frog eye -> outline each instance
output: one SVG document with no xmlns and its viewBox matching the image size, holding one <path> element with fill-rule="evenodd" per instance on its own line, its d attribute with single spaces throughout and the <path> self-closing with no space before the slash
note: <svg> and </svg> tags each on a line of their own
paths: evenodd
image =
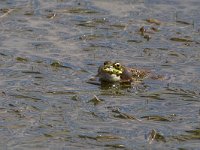
<svg viewBox="0 0 200 150">
<path fill-rule="evenodd" d="M 104 64 L 104 66 L 110 64 L 112 62 L 108 61 L 105 61 Z"/>
<path fill-rule="evenodd" d="M 114 64 L 114 65 L 118 70 L 121 66 L 121 64 L 117 62 L 117 63 Z"/>
</svg>

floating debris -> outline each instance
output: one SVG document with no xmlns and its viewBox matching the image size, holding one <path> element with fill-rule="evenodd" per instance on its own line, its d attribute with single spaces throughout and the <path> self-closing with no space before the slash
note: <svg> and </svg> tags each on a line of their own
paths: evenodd
<svg viewBox="0 0 200 150">
<path fill-rule="evenodd" d="M 156 32 L 160 31 L 159 30 L 159 29 L 155 27 L 151 27 L 151 31 L 152 30 Z"/>
<path fill-rule="evenodd" d="M 1 8 L 0 11 L 0 13 L 5 13 L 9 12 L 10 9 L 8 8 Z"/>
<path fill-rule="evenodd" d="M 4 9 L 0 9 L 0 13 L 1 11 L 2 13 L 4 14 L 0 16 L 0 19 L 5 17 L 13 11 L 15 9 L 2 8 Z"/>
<path fill-rule="evenodd" d="M 129 39 L 131 40 L 127 40 L 127 42 L 129 42 L 132 43 L 130 42 L 135 43 L 141 43 L 143 41 L 139 40 Z"/>
<path fill-rule="evenodd" d="M 151 115 L 153 116 L 144 116 L 140 118 L 145 118 L 149 120 L 158 121 L 171 121 L 169 119 L 161 116 Z"/>
<path fill-rule="evenodd" d="M 104 35 L 102 34 L 89 34 L 87 35 L 85 34 L 79 37 L 80 40 L 94 40 L 104 37 Z"/>
<path fill-rule="evenodd" d="M 143 36 L 143 38 L 147 39 L 148 42 L 151 38 L 152 37 L 148 34 L 153 34 L 158 31 L 158 29 L 154 27 L 147 27 L 143 26 L 139 29 L 139 33 Z"/>
<path fill-rule="evenodd" d="M 71 100 L 76 101 L 80 100 L 80 97 L 77 95 L 75 95 L 71 97 Z"/>
<path fill-rule="evenodd" d="M 98 135 L 94 136 L 90 135 L 79 135 L 79 138 L 85 138 L 98 141 L 102 141 L 113 140 L 121 139 L 123 138 L 118 136 L 112 135 Z"/>
<path fill-rule="evenodd" d="M 155 140 L 156 134 L 157 133 L 155 129 L 151 129 L 153 130 L 150 132 L 148 137 L 147 138 L 147 142 L 148 140 L 149 144 L 153 144 L 151 143 Z"/>
<path fill-rule="evenodd" d="M 49 19 L 54 19 L 55 18 L 57 14 L 55 13 L 51 13 L 53 14 L 48 14 L 46 17 Z"/>
<path fill-rule="evenodd" d="M 176 37 L 174 37 L 170 38 L 171 41 L 182 42 L 193 42 L 193 41 L 189 39 Z"/>
<path fill-rule="evenodd" d="M 175 22 L 186 25 L 191 25 L 191 23 L 184 21 L 178 20 Z"/>
<path fill-rule="evenodd" d="M 50 64 L 52 67 L 59 68 L 63 68 L 72 69 L 72 67 L 71 66 L 67 66 L 71 64 L 65 63 L 63 64 L 62 62 L 55 60 Z M 83 71 L 82 69 L 81 71 Z"/>
<path fill-rule="evenodd" d="M 151 36 L 146 34 L 145 36 L 144 34 L 144 38 L 147 39 L 148 42 L 151 38 Z"/>
<path fill-rule="evenodd" d="M 95 97 L 88 101 L 91 102 L 95 105 L 96 105 L 102 102 L 103 100 L 98 98 L 95 94 L 94 96 Z"/>
<path fill-rule="evenodd" d="M 115 144 L 109 145 L 109 144 L 104 146 L 109 147 L 111 147 L 116 149 L 117 148 L 125 148 L 125 145 L 121 144 Z"/>
<path fill-rule="evenodd" d="M 63 67 L 63 66 L 59 61 L 55 61 L 51 63 L 51 66 L 54 67 Z"/>
<path fill-rule="evenodd" d="M 152 143 L 155 139 L 158 143 L 158 141 L 166 142 L 166 140 L 164 136 L 159 133 L 154 129 L 152 129 L 152 130 L 148 135 L 147 140 L 149 144 L 153 144 Z"/>
<path fill-rule="evenodd" d="M 74 13 L 87 14 L 91 14 L 100 13 L 98 11 L 90 9 L 88 9 L 77 7 L 78 8 L 74 8 L 61 10 L 57 11 L 60 13 Z"/>
<path fill-rule="evenodd" d="M 41 72 L 37 71 L 22 71 L 22 73 L 29 74 L 41 74 Z"/>
<path fill-rule="evenodd" d="M 98 18 L 96 19 L 88 20 L 78 21 L 81 23 L 75 24 L 79 26 L 90 27 L 96 27 L 98 25 L 104 24 L 109 21 L 106 20 L 106 18 Z"/>
<path fill-rule="evenodd" d="M 21 57 L 17 57 L 16 60 L 19 62 L 28 62 L 28 59 L 26 58 Z"/>
<path fill-rule="evenodd" d="M 145 20 L 149 23 L 153 23 L 157 25 L 160 25 L 162 23 L 158 20 L 153 18 L 150 18 Z"/>
<path fill-rule="evenodd" d="M 111 111 L 117 114 L 114 115 L 114 117 L 124 119 L 129 119 L 141 121 L 141 120 L 132 115 L 130 115 L 126 113 L 120 112 L 119 108 L 115 108 Z"/>
<path fill-rule="evenodd" d="M 146 31 L 145 27 L 143 25 L 139 30 L 142 36 L 143 35 L 144 37 L 144 34 Z"/>
<path fill-rule="evenodd" d="M 29 16 L 33 16 L 34 15 L 34 11 L 33 10 L 29 10 L 25 12 L 24 15 Z"/>
<path fill-rule="evenodd" d="M 6 93 L 4 91 L 0 91 L 0 96 L 6 96 Z"/>
<path fill-rule="evenodd" d="M 154 34 L 154 33 L 160 31 L 155 27 L 149 26 L 151 27 L 147 26 L 142 26 L 139 30 L 140 33 L 143 37 L 145 33 Z"/>
<path fill-rule="evenodd" d="M 126 26 L 127 25 L 121 24 L 111 24 L 113 25 L 109 25 L 112 27 L 124 29 Z"/>
<path fill-rule="evenodd" d="M 98 135 L 97 137 L 96 135 L 96 140 L 101 141 L 106 140 L 104 141 L 111 140 L 123 139 L 123 137 L 121 137 L 113 135 Z"/>
</svg>

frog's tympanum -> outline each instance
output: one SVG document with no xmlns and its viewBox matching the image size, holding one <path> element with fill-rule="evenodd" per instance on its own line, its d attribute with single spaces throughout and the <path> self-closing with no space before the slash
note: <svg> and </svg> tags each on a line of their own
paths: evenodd
<svg viewBox="0 0 200 150">
<path fill-rule="evenodd" d="M 135 81 L 139 81 L 143 79 L 149 75 L 149 72 L 145 70 L 132 68 L 127 67 L 118 62 L 105 61 L 103 65 L 99 67 L 97 76 L 99 77 L 100 81 L 109 82 L 115 82 L 126 83 L 130 83 Z"/>
</svg>

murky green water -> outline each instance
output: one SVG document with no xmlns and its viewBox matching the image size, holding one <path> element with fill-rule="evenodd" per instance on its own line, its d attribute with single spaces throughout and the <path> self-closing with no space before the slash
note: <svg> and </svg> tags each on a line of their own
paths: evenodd
<svg viewBox="0 0 200 150">
<path fill-rule="evenodd" d="M 0 127 L 0 149 L 67 149 L 93 149 L 97 150 L 104 149 L 177 149 L 181 150 L 192 149 L 199 149 L 200 131 L 200 30 L 200 0 L 169 0 L 165 1 L 153 0 L 126 0 L 122 1 L 114 0 L 56 0 L 14 0 L 0 1 Z M 165 81 L 146 79 L 140 85 L 129 87 L 105 87 L 87 83 L 90 78 L 96 74 L 98 67 L 106 60 L 119 60 L 129 66 L 148 69 L 157 74 L 164 75 Z"/>
</svg>

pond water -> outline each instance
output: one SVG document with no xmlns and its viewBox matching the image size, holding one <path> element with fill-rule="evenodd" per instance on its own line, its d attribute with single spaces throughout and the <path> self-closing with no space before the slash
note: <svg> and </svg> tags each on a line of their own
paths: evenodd
<svg viewBox="0 0 200 150">
<path fill-rule="evenodd" d="M 194 150 L 200 148 L 200 66 L 200 0 L 167 0 L 163 1 L 155 0 L 39 0 L 2 0 L 0 4 L 0 112 L 0 149 L 31 149 L 68 149 L 91 149 L 95 150 L 106 149 L 174 149 L 183 150 L 190 149 Z M 106 60 L 117 60 L 128 66 L 147 69 L 156 74 L 164 76 L 164 80 L 145 79 L 142 83 L 130 87 L 106 86 L 87 83 L 89 79 L 96 75 L 98 68 Z"/>
</svg>

